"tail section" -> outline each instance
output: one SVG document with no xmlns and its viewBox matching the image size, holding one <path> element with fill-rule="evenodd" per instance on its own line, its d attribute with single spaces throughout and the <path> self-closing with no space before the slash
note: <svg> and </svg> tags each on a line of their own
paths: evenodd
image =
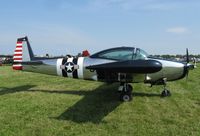
<svg viewBox="0 0 200 136">
<path fill-rule="evenodd" d="M 22 38 L 18 38 L 17 41 L 16 48 L 14 54 L 13 61 L 14 59 L 13 64 L 13 69 L 16 70 L 23 70 L 23 67 L 22 62 L 25 62 L 34 60 L 34 55 L 32 49 L 28 40 L 28 37 L 24 37 Z"/>
</svg>

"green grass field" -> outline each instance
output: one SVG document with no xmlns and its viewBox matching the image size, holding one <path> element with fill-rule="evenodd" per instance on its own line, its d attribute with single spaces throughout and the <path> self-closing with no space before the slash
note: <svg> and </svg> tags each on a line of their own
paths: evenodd
<svg viewBox="0 0 200 136">
<path fill-rule="evenodd" d="M 120 136 L 124 135 L 137 136 L 174 136 L 178 135 L 183 136 L 200 136 L 200 66 L 196 69 L 190 72 L 188 83 L 185 79 L 167 84 L 169 89 L 171 90 L 172 96 L 167 98 L 161 98 L 160 94 L 162 90 L 162 86 L 157 86 L 150 88 L 149 85 L 139 84 L 134 84 L 133 101 L 124 103 L 118 101 L 117 84 L 107 85 L 103 83 L 70 79 L 45 75 L 17 71 L 13 71 L 10 67 L 6 66 L 4 67 L 0 67 L 0 136 L 54 136 L 73 135 L 100 136 L 109 135 Z"/>
</svg>

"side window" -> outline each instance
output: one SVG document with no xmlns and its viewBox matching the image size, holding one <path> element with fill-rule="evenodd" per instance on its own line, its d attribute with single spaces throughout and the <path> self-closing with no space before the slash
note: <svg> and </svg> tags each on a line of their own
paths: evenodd
<svg viewBox="0 0 200 136">
<path fill-rule="evenodd" d="M 133 51 L 129 50 L 114 50 L 116 51 L 112 51 L 100 54 L 99 55 L 100 58 L 112 59 L 119 60 L 132 60 L 133 55 Z"/>
</svg>

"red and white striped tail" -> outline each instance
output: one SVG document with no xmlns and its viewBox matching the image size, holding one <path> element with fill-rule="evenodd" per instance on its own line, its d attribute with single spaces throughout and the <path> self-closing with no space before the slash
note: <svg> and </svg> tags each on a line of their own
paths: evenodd
<svg viewBox="0 0 200 136">
<path fill-rule="evenodd" d="M 17 41 L 16 49 L 15 50 L 13 60 L 14 64 L 13 62 L 13 69 L 16 70 L 22 70 L 23 68 L 22 64 L 21 64 L 23 56 L 22 58 L 23 46 L 22 47 L 23 41 Z"/>
</svg>

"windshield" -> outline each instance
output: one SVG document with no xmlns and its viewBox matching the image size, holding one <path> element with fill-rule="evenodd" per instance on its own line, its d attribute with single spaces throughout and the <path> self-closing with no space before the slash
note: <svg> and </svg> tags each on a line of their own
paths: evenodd
<svg viewBox="0 0 200 136">
<path fill-rule="evenodd" d="M 105 50 L 102 51 L 95 54 L 89 57 L 94 58 L 108 59 L 117 60 L 146 60 L 149 56 L 145 51 L 139 48 L 129 47 L 120 47 L 116 48 L 113 48 Z"/>
<path fill-rule="evenodd" d="M 98 55 L 100 58 L 112 59 L 119 60 L 131 60 L 133 55 L 133 50 L 128 50 L 120 49 L 122 50 L 119 49 L 117 50 L 113 50 L 106 52 L 103 53 Z"/>
<path fill-rule="evenodd" d="M 145 59 L 149 56 L 145 51 L 138 48 L 137 47 L 135 54 L 134 53 L 134 58 L 135 60 L 140 59 L 144 60 Z"/>
</svg>

